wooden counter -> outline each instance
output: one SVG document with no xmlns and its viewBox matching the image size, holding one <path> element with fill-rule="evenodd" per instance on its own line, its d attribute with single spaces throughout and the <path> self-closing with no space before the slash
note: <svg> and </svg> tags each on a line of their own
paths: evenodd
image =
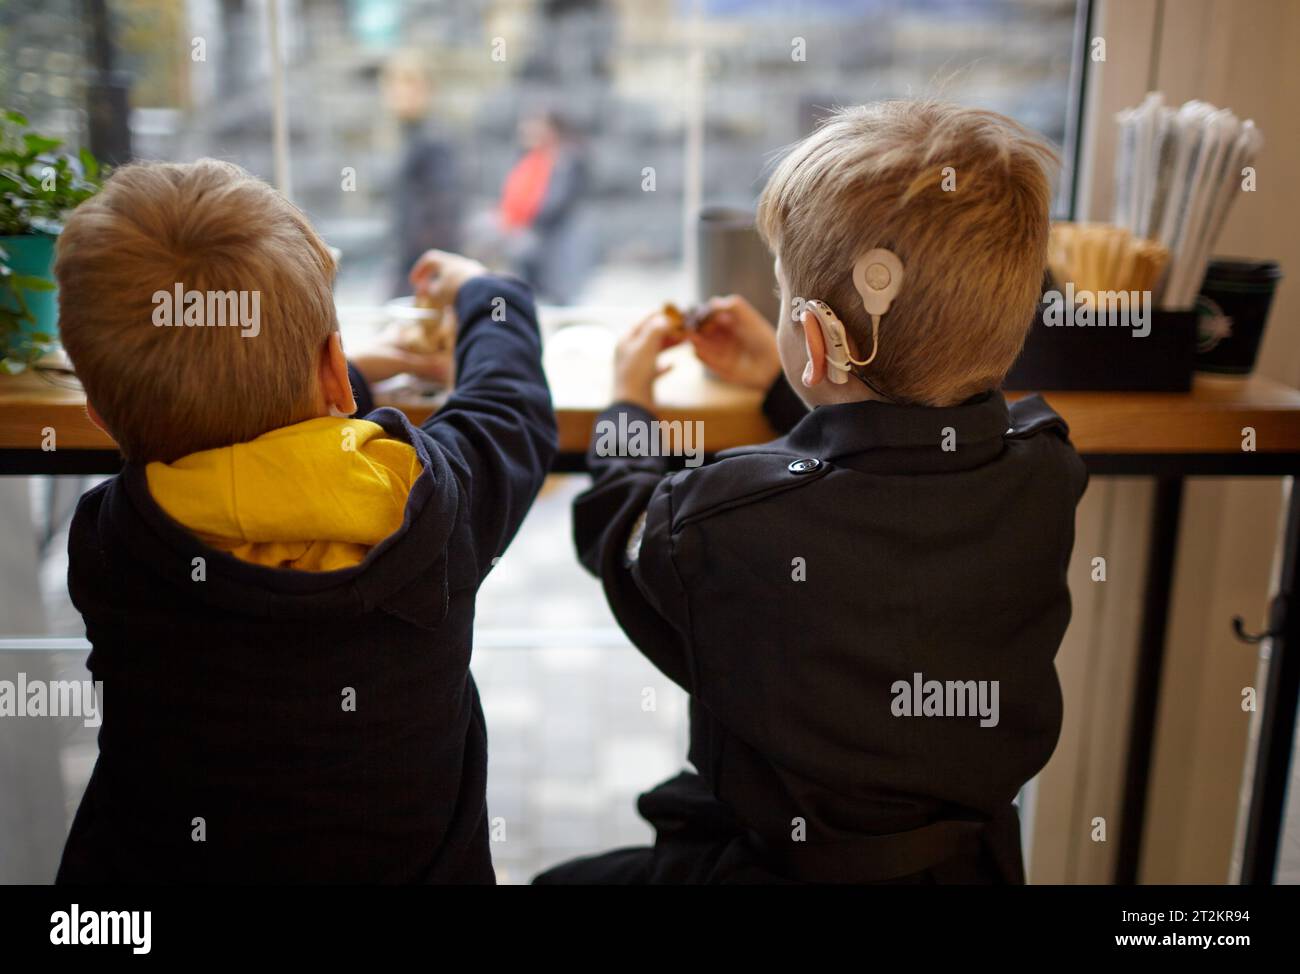
<svg viewBox="0 0 1300 974">
<path fill-rule="evenodd" d="M 1199 376 L 1189 394 L 1146 393 L 1044 392 L 1047 399 L 1069 424 L 1075 446 L 1083 454 L 1124 454 L 1241 453 L 1244 427 L 1254 427 L 1258 453 L 1300 451 L 1300 391 L 1260 376 L 1242 379 Z M 40 449 L 45 427 L 56 429 L 58 450 L 112 450 L 113 442 L 91 424 L 84 411 L 84 397 L 69 378 L 31 372 L 18 376 L 0 376 L 0 449 Z M 666 353 L 674 367 L 657 383 L 661 419 L 702 420 L 707 451 L 770 439 L 772 433 L 759 411 L 760 395 L 710 379 L 686 348 Z M 547 367 L 557 411 L 562 452 L 584 453 L 596 415 L 608 399 L 610 380 L 608 357 L 573 353 L 573 349 L 548 348 Z M 428 405 L 406 404 L 399 406 L 417 423 L 430 413 Z"/>
</svg>

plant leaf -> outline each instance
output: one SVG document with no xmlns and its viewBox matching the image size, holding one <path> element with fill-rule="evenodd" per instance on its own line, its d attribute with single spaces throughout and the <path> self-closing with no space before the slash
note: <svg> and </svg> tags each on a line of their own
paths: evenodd
<svg viewBox="0 0 1300 974">
<path fill-rule="evenodd" d="M 91 180 L 95 180 L 99 173 L 99 165 L 98 161 L 88 148 L 82 147 L 79 153 L 79 157 L 86 177 Z"/>
<path fill-rule="evenodd" d="M 47 279 L 29 275 L 15 275 L 10 276 L 9 280 L 10 286 L 36 292 L 48 292 L 56 290 L 55 283 Z"/>
<path fill-rule="evenodd" d="M 53 151 L 59 148 L 62 144 L 61 140 L 51 138 L 27 131 L 23 136 L 23 141 L 29 153 L 33 155 L 39 155 Z"/>
</svg>

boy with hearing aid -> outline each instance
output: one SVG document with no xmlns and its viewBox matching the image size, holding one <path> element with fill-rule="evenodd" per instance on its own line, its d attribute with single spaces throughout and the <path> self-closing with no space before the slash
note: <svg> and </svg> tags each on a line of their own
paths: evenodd
<svg viewBox="0 0 1300 974">
<path fill-rule="evenodd" d="M 476 591 L 515 533 L 542 483 L 556 448 L 555 420 L 542 367 L 534 302 L 527 286 L 453 254 L 429 251 L 411 272 L 417 294 L 456 315 L 455 388 L 444 407 L 418 428 L 392 408 L 351 419 L 366 383 L 343 356 L 333 297 L 334 260 L 303 215 L 273 189 L 231 164 L 202 159 L 194 164 L 136 164 L 117 169 L 101 192 L 72 213 L 58 243 L 57 262 L 62 340 L 86 392 L 90 416 L 114 437 L 126 460 L 123 470 L 82 497 L 70 528 L 68 585 L 93 647 L 88 665 L 107 698 L 95 768 L 66 842 L 59 882 L 424 882 L 493 883 L 486 806 L 486 728 L 469 663 Z M 176 328 L 154 320 L 156 299 L 174 292 L 224 298 L 256 294 L 260 320 L 243 330 L 206 317 L 200 301 Z M 355 363 L 372 379 L 421 365 L 398 349 L 378 350 Z"/>
<path fill-rule="evenodd" d="M 1048 234 L 1052 150 L 1018 124 L 995 113 L 928 101 L 896 101 L 840 111 L 783 158 L 760 198 L 757 226 L 773 253 L 782 311 L 775 329 L 740 297 L 714 298 L 684 340 L 665 314 L 653 314 L 631 330 L 616 352 L 614 429 L 654 423 L 656 355 L 670 344 L 689 339 L 701 361 L 723 379 L 765 391 L 764 411 L 781 436 L 769 443 L 724 451 L 705 466 L 672 472 L 660 456 L 589 455 L 594 484 L 574 502 L 575 542 L 583 565 L 601 578 L 611 607 L 638 650 L 690 695 L 690 770 L 640 796 L 639 812 L 657 831 L 653 847 L 623 849 L 555 866 L 538 883 L 1023 883 L 1024 877 L 1015 796 L 1051 757 L 1060 730 L 1062 701 L 1053 661 L 1071 614 L 1066 572 L 1073 543 L 1075 508 L 1088 479 L 1063 421 L 1037 396 L 1008 405 L 998 388 L 1021 349 L 1039 298 Z M 943 187 L 945 166 L 956 172 L 956 188 Z"/>
</svg>

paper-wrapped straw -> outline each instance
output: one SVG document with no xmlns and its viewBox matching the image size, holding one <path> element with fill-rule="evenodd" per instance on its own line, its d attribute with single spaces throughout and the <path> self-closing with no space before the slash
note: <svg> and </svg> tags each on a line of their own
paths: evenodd
<svg viewBox="0 0 1300 974">
<path fill-rule="evenodd" d="M 1145 280 L 1153 278 L 1160 307 L 1183 310 L 1193 305 L 1215 242 L 1241 184 L 1242 170 L 1253 162 L 1262 147 L 1262 138 L 1252 121 L 1240 122 L 1232 112 L 1198 101 L 1189 101 L 1175 111 L 1165 106 L 1160 92 L 1151 92 L 1138 107 L 1116 114 L 1119 135 L 1116 164 L 1114 223 L 1130 231 L 1136 239 L 1154 239 L 1167 250 L 1167 266 L 1162 279 L 1139 249 L 1134 251 L 1134 270 L 1119 272 L 1121 276 Z M 1090 266 L 1086 257 L 1076 262 L 1080 273 L 1087 274 Z"/>
</svg>

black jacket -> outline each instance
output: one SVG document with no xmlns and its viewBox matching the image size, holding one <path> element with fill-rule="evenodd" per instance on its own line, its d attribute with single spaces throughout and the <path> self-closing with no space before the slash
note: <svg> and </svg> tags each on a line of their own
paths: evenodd
<svg viewBox="0 0 1300 974">
<path fill-rule="evenodd" d="M 69 836 L 58 877 L 61 882 L 349 882 L 493 882 L 486 807 L 486 736 L 483 716 L 469 668 L 475 592 L 518 528 L 557 449 L 554 416 L 542 368 L 533 300 L 524 285 L 504 278 L 480 278 L 465 284 L 458 297 L 457 388 L 443 408 L 417 430 L 396 410 L 379 409 L 367 417 L 414 447 L 423 467 L 409 494 L 402 526 L 355 567 L 321 574 L 251 565 L 207 547 L 164 514 L 149 494 L 143 466 L 132 465 L 82 498 L 70 531 L 69 588 L 92 644 L 89 669 L 104 685 L 105 707 L 97 763 Z M 207 581 L 191 580 L 194 557 L 206 559 Z M 505 321 L 491 320 L 496 297 L 505 298 Z M 344 688 L 355 690 L 355 712 L 342 708 Z"/>
<path fill-rule="evenodd" d="M 641 652 L 691 695 L 691 759 L 697 770 L 642 797 L 641 811 L 659 830 L 651 881 L 771 880 L 886 881 L 920 877 L 1015 881 L 1022 876 L 1012 799 L 1052 754 L 1061 724 L 1061 696 L 1053 661 L 1071 613 L 1065 574 L 1073 543 L 1075 508 L 1088 479 L 1063 421 L 1036 396 L 1009 407 L 998 392 L 947 409 L 870 402 L 825 406 L 807 413 L 781 379 L 764 408 L 778 428 L 801 416 L 785 436 L 767 444 L 725 451 L 713 463 L 667 475 L 663 459 L 589 455 L 595 484 L 574 503 L 575 539 L 583 564 L 600 576 L 613 611 Z M 997 681 L 1000 713 L 995 727 L 962 716 L 894 716 L 894 686 L 918 673 L 927 681 Z M 654 421 L 643 409 L 618 404 L 601 418 Z"/>
</svg>

